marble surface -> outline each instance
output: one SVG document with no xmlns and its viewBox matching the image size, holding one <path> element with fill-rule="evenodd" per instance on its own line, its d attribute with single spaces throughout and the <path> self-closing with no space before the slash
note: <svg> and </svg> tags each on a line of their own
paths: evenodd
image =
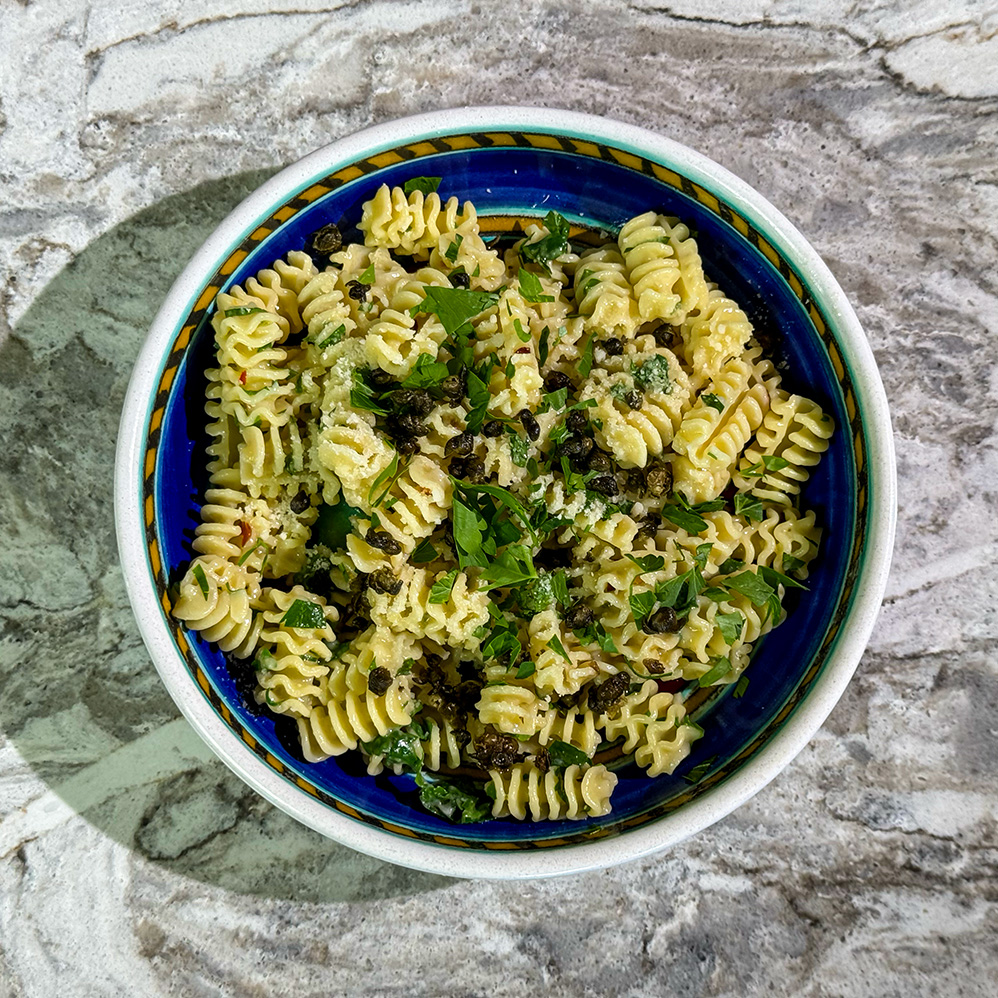
<svg viewBox="0 0 998 998">
<path fill-rule="evenodd" d="M 529 996 L 985 996 L 998 994 L 998 521 L 995 515 L 998 474 L 998 5 L 983 1 L 757 0 L 424 2 L 228 0 L 0 0 L 0 928 L 0 996 Z M 649 126 L 705 152 L 757 187 L 803 229 L 853 299 L 875 351 L 893 408 L 901 490 L 897 551 L 885 606 L 853 684 L 813 743 L 770 787 L 721 823 L 670 853 L 622 868 L 555 881 L 501 885 L 450 881 L 367 860 L 296 825 L 247 789 L 202 747 L 158 684 L 127 605 L 112 536 L 111 476 L 118 415 L 131 364 L 158 302 L 188 257 L 223 214 L 276 168 L 353 129 L 410 112 L 486 101 L 570 106 Z"/>
</svg>

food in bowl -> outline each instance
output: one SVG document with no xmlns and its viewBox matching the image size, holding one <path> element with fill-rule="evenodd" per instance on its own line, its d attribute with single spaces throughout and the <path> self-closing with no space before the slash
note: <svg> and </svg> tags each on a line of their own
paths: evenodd
<svg viewBox="0 0 998 998">
<path fill-rule="evenodd" d="M 474 205 L 438 195 L 439 178 L 413 177 L 403 186 L 382 186 L 362 208 L 362 243 L 344 244 L 339 227 L 326 223 L 298 250 L 217 296 L 213 321 L 218 364 L 206 372 L 210 484 L 173 614 L 256 675 L 256 701 L 296 720 L 304 759 L 314 763 L 354 750 L 363 753 L 369 774 L 389 767 L 414 773 L 423 807 L 452 820 L 588 818 L 608 814 L 616 776 L 601 759 L 615 745 L 652 777 L 673 773 L 702 734 L 690 708 L 722 687 L 744 692 L 753 645 L 783 618 L 783 596 L 802 585 L 822 534 L 814 513 L 801 508 L 801 487 L 829 444 L 834 424 L 815 402 L 784 390 L 744 311 L 705 276 L 695 237 L 680 219 L 650 211 L 634 216 L 614 234 L 573 227 L 557 212 L 490 246 L 483 238 Z"/>
</svg>

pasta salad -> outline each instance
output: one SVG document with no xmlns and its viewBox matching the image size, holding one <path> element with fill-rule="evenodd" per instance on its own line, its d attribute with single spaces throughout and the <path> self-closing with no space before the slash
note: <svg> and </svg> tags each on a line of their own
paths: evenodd
<svg viewBox="0 0 998 998">
<path fill-rule="evenodd" d="M 483 237 L 475 207 L 437 194 L 439 179 L 419 177 L 398 188 L 383 187 L 362 207 L 361 241 L 348 243 L 334 224 L 314 232 L 306 246 L 217 297 L 213 319 L 217 364 L 207 371 L 208 486 L 188 568 L 176 591 L 172 614 L 225 652 L 251 681 L 257 705 L 295 721 L 304 759 L 314 763 L 351 751 L 362 753 L 369 773 L 412 772 L 424 807 L 453 821 L 576 819 L 607 815 L 617 778 L 605 761 L 622 753 L 653 777 L 674 772 L 704 732 L 688 713 L 691 696 L 706 688 L 745 684 L 753 645 L 782 619 L 785 591 L 802 585 L 821 538 L 815 514 L 800 507 L 800 489 L 828 445 L 834 424 L 815 402 L 786 390 L 743 310 L 705 275 L 695 239 L 683 221 L 649 211 L 626 222 L 615 236 L 575 229 L 557 212 L 491 243 Z"/>
</svg>

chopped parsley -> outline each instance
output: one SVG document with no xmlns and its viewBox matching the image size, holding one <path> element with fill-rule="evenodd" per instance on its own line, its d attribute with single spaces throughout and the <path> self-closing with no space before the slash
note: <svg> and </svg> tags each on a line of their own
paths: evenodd
<svg viewBox="0 0 998 998">
<path fill-rule="evenodd" d="M 555 296 L 543 294 L 543 288 L 539 279 L 534 273 L 521 268 L 518 275 L 520 293 L 526 301 L 534 303 L 553 302 Z"/>
<path fill-rule="evenodd" d="M 590 758 L 583 750 L 563 741 L 553 740 L 547 747 L 550 763 L 553 768 L 560 769 L 573 765 L 584 766 L 590 762 Z"/>
<path fill-rule="evenodd" d="M 443 177 L 434 177 L 422 176 L 409 179 L 403 185 L 403 191 L 406 197 L 417 191 L 421 192 L 424 196 L 436 192 Z"/>
<path fill-rule="evenodd" d="M 672 390 L 672 384 L 668 359 L 662 355 L 655 355 L 647 360 L 633 371 L 633 380 L 646 391 L 653 391 L 669 394 Z"/>
<path fill-rule="evenodd" d="M 455 583 L 459 570 L 455 568 L 439 578 L 434 582 L 431 588 L 428 600 L 429 604 L 441 604 L 446 603 L 450 600 L 453 587 Z"/>
<path fill-rule="evenodd" d="M 741 613 L 736 611 L 726 614 L 718 613 L 715 617 L 715 622 L 718 626 L 720 633 L 726 644 L 730 646 L 740 637 L 744 623 L 744 619 Z"/>
<path fill-rule="evenodd" d="M 292 628 L 309 629 L 317 629 L 325 626 L 325 618 L 322 607 L 315 602 L 299 599 L 295 599 L 280 621 L 281 625 Z"/>
<path fill-rule="evenodd" d="M 549 233 L 536 241 L 529 243 L 525 242 L 520 245 L 519 254 L 522 261 L 540 264 L 546 267 L 549 262 L 569 251 L 569 245 L 568 238 L 570 227 L 566 219 L 555 211 L 549 211 L 544 219 L 544 225 Z"/>
<path fill-rule="evenodd" d="M 415 564 L 423 564 L 431 562 L 436 558 L 438 554 L 434 546 L 429 539 L 424 539 L 416 548 L 411 557 L 411 561 Z"/>
<path fill-rule="evenodd" d="M 764 514 L 761 500 L 756 496 L 750 493 L 739 493 L 734 496 L 733 503 L 735 515 L 745 515 L 749 520 L 756 521 L 762 521 Z"/>
<path fill-rule="evenodd" d="M 436 360 L 434 356 L 428 353 L 421 353 L 417 358 L 415 365 L 408 375 L 401 383 L 403 388 L 418 389 L 435 387 L 447 378 L 449 373 L 447 365 Z"/>
<path fill-rule="evenodd" d="M 725 405 L 723 401 L 718 395 L 711 393 L 703 393 L 700 397 L 700 401 L 720 413 L 724 411 Z"/>
<path fill-rule="evenodd" d="M 341 495 L 335 505 L 319 505 L 317 519 L 312 529 L 312 540 L 332 551 L 343 549 L 346 545 L 346 538 L 353 530 L 351 518 L 364 515 L 363 510 L 347 504 Z"/>
<path fill-rule="evenodd" d="M 204 570 L 201 564 L 195 562 L 192 568 L 192 574 L 197 582 L 200 590 L 204 599 L 208 599 L 210 588 Z"/>
<path fill-rule="evenodd" d="M 431 286 L 424 286 L 424 300 L 410 309 L 412 317 L 427 312 L 436 314 L 448 336 L 455 336 L 477 316 L 498 303 L 500 295 L 461 288 L 447 288 Z"/>
<path fill-rule="evenodd" d="M 260 313 L 266 313 L 265 309 L 257 307 L 235 307 L 224 310 L 223 315 L 224 318 L 243 316 Z"/>
</svg>

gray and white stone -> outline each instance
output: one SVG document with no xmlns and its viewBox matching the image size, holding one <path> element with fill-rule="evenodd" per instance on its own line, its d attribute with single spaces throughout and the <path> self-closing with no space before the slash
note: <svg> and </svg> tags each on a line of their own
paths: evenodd
<svg viewBox="0 0 998 998">
<path fill-rule="evenodd" d="M 347 2 L 6 0 L 0 7 L 0 995 L 26 998 L 171 995 L 600 996 L 993 996 L 998 994 L 998 425 L 998 7 L 983 0 L 888 2 L 725 0 L 715 3 L 596 0 L 480 2 Z M 572 107 L 648 126 L 702 151 L 750 182 L 792 219 L 824 256 L 855 304 L 874 348 L 892 406 L 901 490 L 897 549 L 885 607 L 854 682 L 814 742 L 772 785 L 726 820 L 669 853 L 625 867 L 548 883 L 451 882 L 369 860 L 311 833 L 265 803 L 217 762 L 178 715 L 148 661 L 124 594 L 112 531 L 111 480 L 118 415 L 133 358 L 162 297 L 193 251 L 228 210 L 278 167 L 356 128 L 416 111 L 488 102 Z"/>
</svg>

